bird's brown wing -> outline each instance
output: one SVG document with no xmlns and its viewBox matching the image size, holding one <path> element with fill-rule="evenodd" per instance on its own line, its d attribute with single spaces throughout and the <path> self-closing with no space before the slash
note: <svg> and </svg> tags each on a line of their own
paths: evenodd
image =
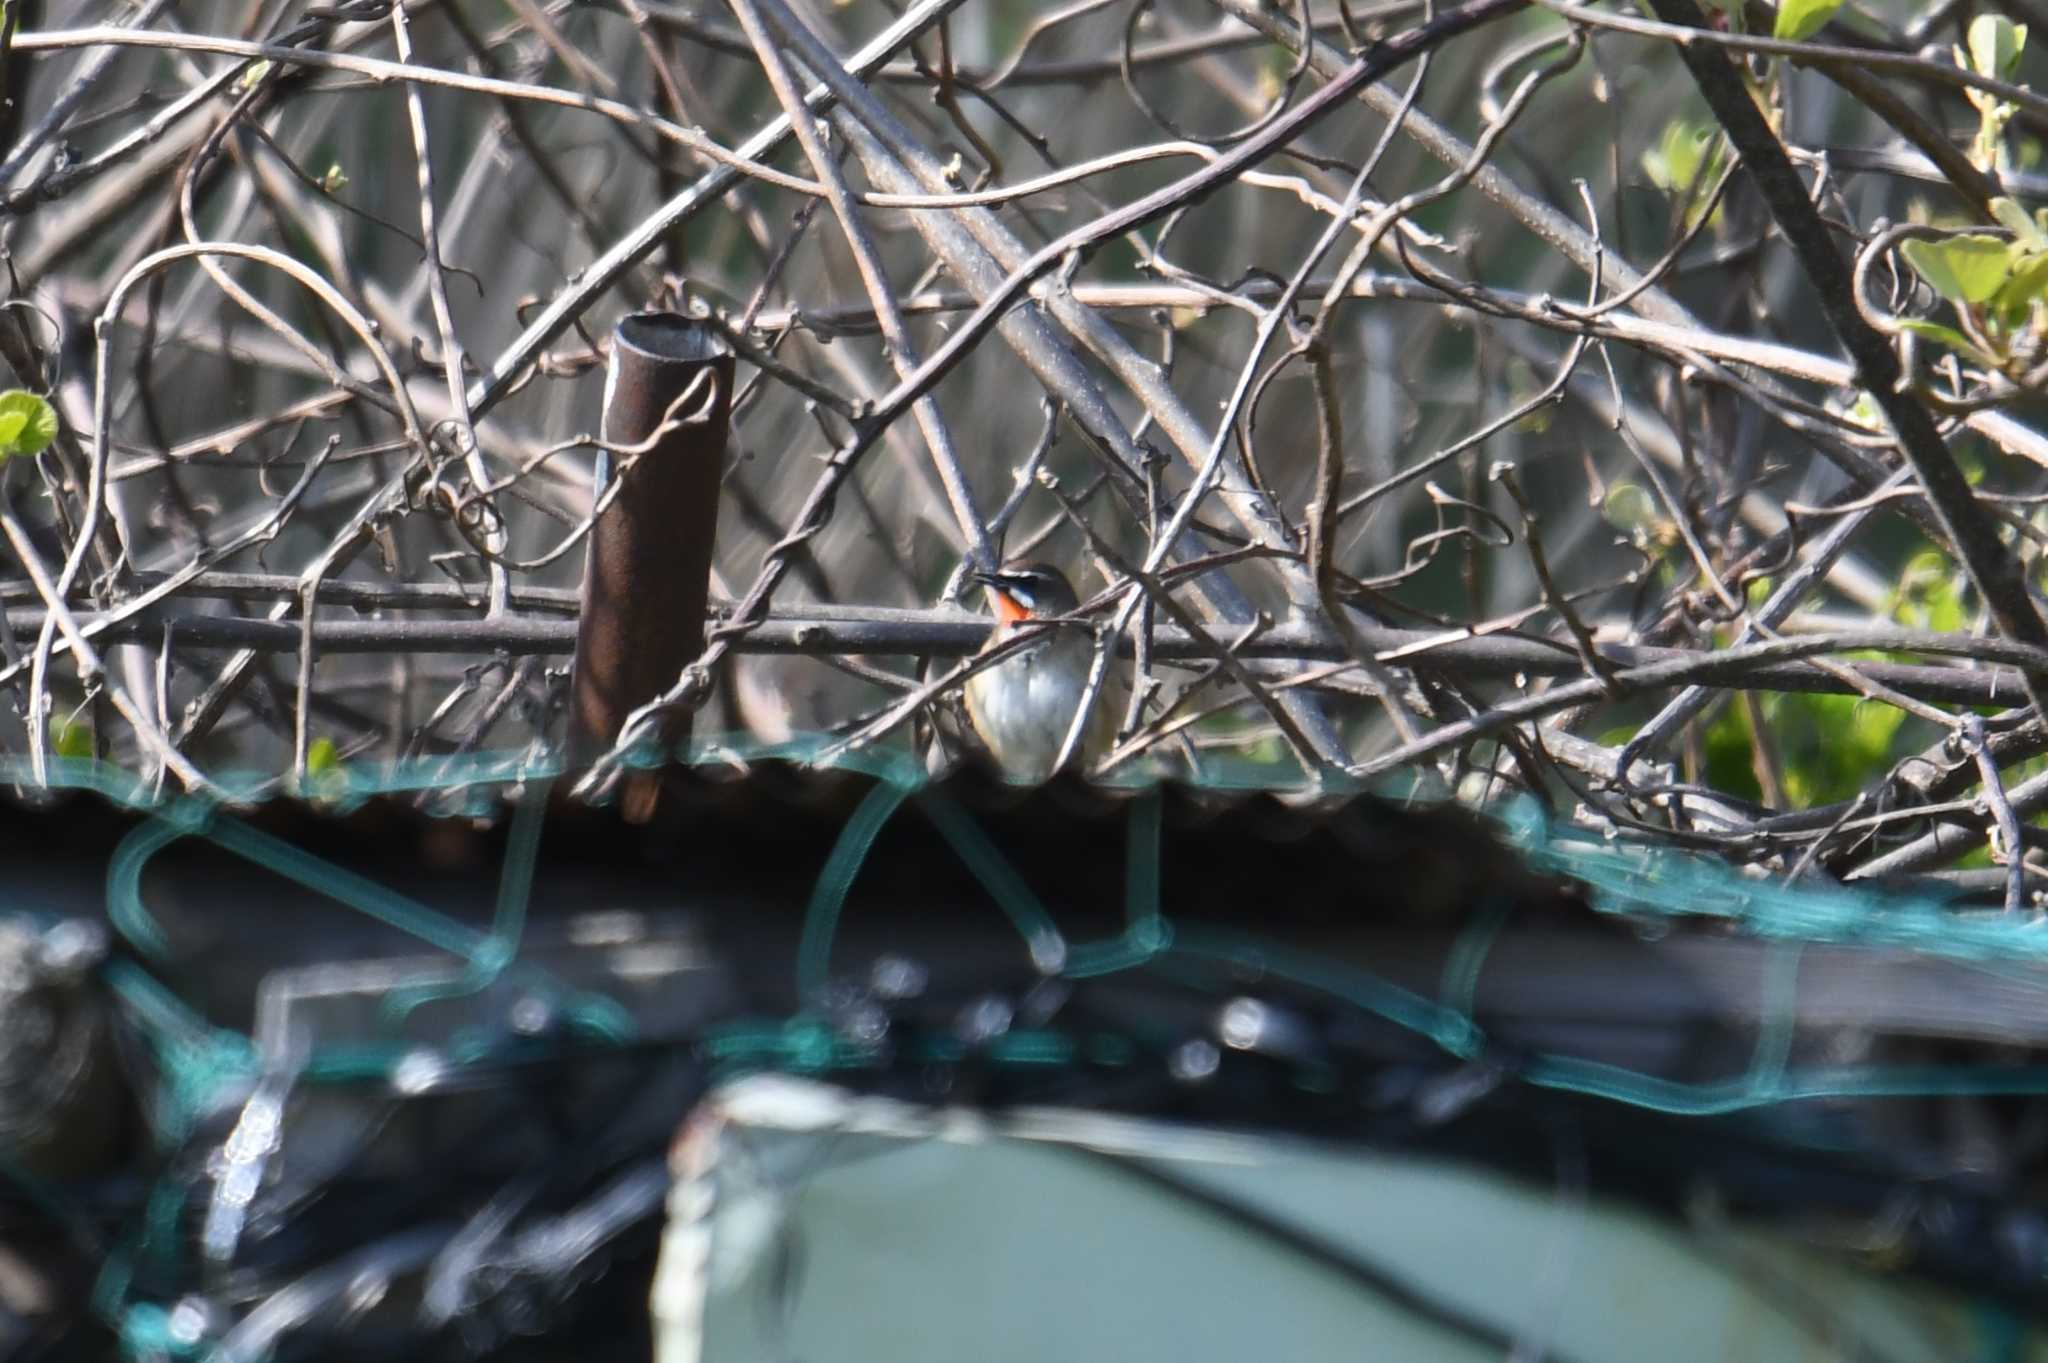
<svg viewBox="0 0 2048 1363">
<path fill-rule="evenodd" d="M 922 758 L 928 776 L 934 780 L 944 779 L 969 755 L 980 751 L 981 747 L 966 713 L 961 689 L 954 687 L 940 694 L 918 711 L 913 721 L 913 740 Z M 926 659 L 919 669 L 919 684 L 929 681 L 934 666 L 947 660 Z"/>
<path fill-rule="evenodd" d="M 1112 659 L 1092 708 L 1077 767 L 1084 772 L 1092 772 L 1115 748 L 1118 732 L 1123 722 L 1131 694 L 1130 663 L 1119 657 Z"/>
</svg>

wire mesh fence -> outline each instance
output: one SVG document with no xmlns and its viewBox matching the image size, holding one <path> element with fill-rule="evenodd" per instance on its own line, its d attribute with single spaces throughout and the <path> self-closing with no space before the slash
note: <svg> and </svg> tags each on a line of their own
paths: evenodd
<svg viewBox="0 0 2048 1363">
<path fill-rule="evenodd" d="M 758 814 L 694 816 L 667 883 L 590 880 L 617 849 L 546 851 L 547 769 L 510 752 L 344 776 L 334 804 L 460 785 L 514 815 L 485 858 L 449 880 L 348 836 L 312 849 L 201 794 L 164 802 L 119 769 L 59 760 L 57 783 L 139 805 L 93 894 L 36 932 L 12 913 L 5 1004 L 14 1026 L 0 1058 L 9 1249 L 62 1282 L 130 1357 L 237 1359 L 321 1351 L 366 1329 L 392 1346 L 455 1357 L 579 1329 L 638 1338 L 637 1314 L 588 1323 L 589 1304 L 635 1290 L 664 1197 L 683 1296 L 655 1302 L 687 1340 L 664 1356 L 703 1357 L 705 1316 L 770 1225 L 809 1223 L 803 1189 L 851 1160 L 860 1139 L 986 1141 L 943 1113 L 978 1109 L 1012 1133 L 1116 1156 L 1200 1202 L 1203 1138 L 1086 1122 L 1144 1116 L 1241 1132 L 1232 1208 L 1254 1245 L 1300 1220 L 1263 1200 L 1250 1170 L 1357 1147 L 1436 1161 L 1457 1181 L 1500 1168 L 1604 1243 L 1625 1206 L 1683 1195 L 1726 1203 L 1667 1232 L 1708 1259 L 1718 1223 L 1818 1256 L 1803 1272 L 1849 1273 L 1858 1286 L 1818 1313 L 1824 1332 L 1872 1329 L 1867 1292 L 1919 1313 L 1929 1291 L 2025 1317 L 2037 1300 L 2044 1212 L 2023 1190 L 2039 1093 L 2041 941 L 2031 922 L 1938 899 L 1777 886 L 1704 857 L 1559 830 L 1529 801 L 1490 831 L 1363 799 L 1260 835 L 1158 786 L 1129 794 L 1106 831 L 1124 871 L 1067 817 L 1057 859 L 1014 805 L 929 780 L 914 760 L 864 761 L 848 799 L 780 815 L 804 827 L 762 871 L 725 852 Z M 1337 889 L 1304 875 L 1249 910 L 1222 867 L 1275 835 Z M 833 1084 L 841 1097 L 759 1104 L 724 1086 L 767 1072 Z M 707 768 L 816 759 L 824 736 L 771 750 L 699 739 Z M 1638 1327 L 1625 1312 L 1570 1331 L 1588 1357 L 1620 1357 Z M 792 1314 L 816 1278 L 744 1275 L 770 1318 Z M 681 1111 L 708 1093 L 712 1106 L 678 1133 L 674 1192 L 660 1152 Z M 1360 1167 L 1335 1186 L 1407 1197 L 1402 1180 Z M 1430 1322 L 1463 1293 L 1441 1282 L 1402 1310 Z M 1594 1284 L 1569 1274 L 1554 1284 L 1543 1330 Z M 1486 864 L 1489 837 L 1511 848 L 1527 875 Z M 1466 872 L 1430 896 L 1432 856 Z M 1490 1321 L 1524 1289 L 1502 1289 L 1475 1312 Z M 903 1208 L 911 1192 L 887 1182 L 868 1193 Z M 1336 857 L 1310 834 L 1346 830 Z M 1892 1268 L 1841 1249 L 1868 1241 Z M 845 1109 L 858 1092 L 899 1101 Z"/>
</svg>

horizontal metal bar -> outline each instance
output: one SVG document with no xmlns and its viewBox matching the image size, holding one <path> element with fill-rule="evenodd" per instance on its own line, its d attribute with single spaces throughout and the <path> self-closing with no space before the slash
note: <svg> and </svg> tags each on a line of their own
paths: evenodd
<svg viewBox="0 0 2048 1363">
<path fill-rule="evenodd" d="M 780 610 L 734 643 L 736 652 L 752 654 L 964 657 L 982 648 L 995 621 L 963 611 L 808 605 Z M 327 653 L 571 655 L 578 625 L 573 615 L 512 615 L 500 618 L 315 619 L 315 647 Z M 1398 653 L 1397 666 L 1422 668 L 1467 679 L 1515 680 L 1582 676 L 1585 668 L 1575 652 L 1565 645 L 1507 636 L 1463 637 L 1445 632 L 1377 627 L 1369 635 L 1384 655 Z M 102 640 L 162 640 L 167 627 L 176 648 L 247 648 L 296 654 L 302 638 L 300 621 L 176 612 L 158 608 L 122 619 L 99 632 Z M 1871 680 L 1926 700 L 1963 704 L 2008 704 L 2018 693 L 2017 673 L 2009 667 L 1983 668 L 1860 661 L 1854 667 Z M 1330 632 L 1315 625 L 1292 621 L 1266 630 L 1235 651 L 1246 660 L 1307 665 L 1347 660 L 1342 643 Z M 1761 662 L 1732 678 L 1702 683 L 1759 690 L 1830 694 L 1853 693 L 1844 682 L 1803 662 Z M 1162 662 L 1197 663 L 1213 657 L 1213 651 L 1177 628 L 1162 626 L 1156 631 L 1153 656 Z M 1687 650 L 1608 645 L 1601 653 L 1621 668 L 1712 656 Z M 19 636 L 32 635 L 42 628 L 42 610 L 9 610 L 8 621 Z M 95 626 L 107 613 L 78 609 L 73 616 L 82 627 Z M 721 623 L 730 604 L 713 602 L 712 625 Z"/>
</svg>

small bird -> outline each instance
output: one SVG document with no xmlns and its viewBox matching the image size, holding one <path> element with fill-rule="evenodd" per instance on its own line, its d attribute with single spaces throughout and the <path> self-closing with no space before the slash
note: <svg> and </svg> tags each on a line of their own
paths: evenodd
<svg viewBox="0 0 2048 1363">
<path fill-rule="evenodd" d="M 1094 641 L 1084 629 L 1052 629 L 1044 637 L 971 676 L 964 685 L 965 704 L 974 730 L 1011 784 L 1039 785 L 1054 775 L 1056 761 L 1085 690 L 1095 651 Z M 981 651 L 984 655 L 1004 645 L 1027 623 L 1072 613 L 1079 605 L 1075 591 L 1061 571 L 1042 562 L 1011 560 L 994 571 L 973 572 L 1000 623 Z M 1121 717 L 1121 688 L 1112 667 L 1092 706 L 1088 730 L 1077 750 L 1092 757 L 1106 751 Z"/>
</svg>

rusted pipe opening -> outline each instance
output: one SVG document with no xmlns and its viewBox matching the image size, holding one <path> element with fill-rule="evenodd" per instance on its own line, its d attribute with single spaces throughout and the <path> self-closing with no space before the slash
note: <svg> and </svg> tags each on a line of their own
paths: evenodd
<svg viewBox="0 0 2048 1363">
<path fill-rule="evenodd" d="M 700 363 L 731 358 L 731 349 L 712 327 L 684 315 L 670 312 L 642 312 L 629 315 L 619 322 L 614 335 L 615 347 L 622 346 L 648 363 L 657 366 L 669 363 Z"/>
</svg>

